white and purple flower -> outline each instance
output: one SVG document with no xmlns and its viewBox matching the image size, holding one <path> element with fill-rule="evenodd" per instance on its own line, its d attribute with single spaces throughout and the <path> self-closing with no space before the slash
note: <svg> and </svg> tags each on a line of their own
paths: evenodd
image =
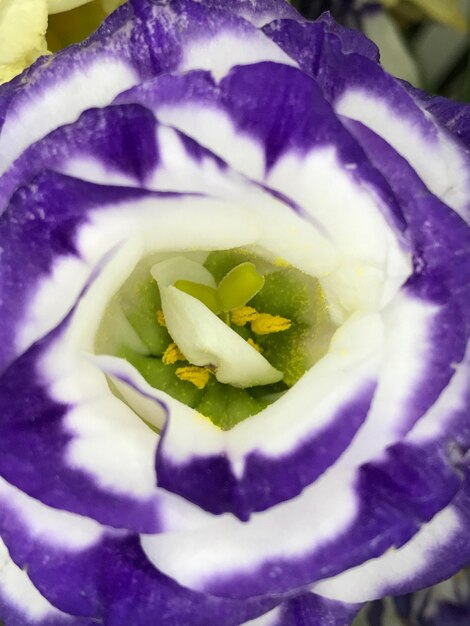
<svg viewBox="0 0 470 626">
<path fill-rule="evenodd" d="M 469 561 L 470 493 L 467 474 L 470 439 L 467 341 L 469 325 L 470 108 L 425 96 L 382 71 L 375 46 L 358 33 L 339 27 L 327 16 L 309 23 L 281 0 L 129 0 L 86 42 L 46 58 L 0 89 L 0 305 L 1 309 L 0 390 L 0 615 L 7 626 L 148 626 L 293 626 L 349 624 L 364 602 L 429 586 L 452 575 Z M 322 297 L 305 301 L 292 314 L 293 358 L 282 353 L 281 331 L 270 343 L 258 334 L 266 358 L 198 299 L 173 287 L 174 279 L 192 280 L 213 292 L 221 286 L 208 272 L 208 258 L 224 265 L 232 250 L 266 269 L 265 280 L 281 276 L 284 287 L 263 298 L 263 288 L 253 299 L 279 320 L 304 281 L 321 290 Z M 143 321 L 133 322 L 120 297 L 126 292 L 138 318 L 149 302 L 131 289 L 138 283 L 155 290 L 159 280 L 162 310 L 171 335 L 163 348 L 153 349 Z M 179 344 L 192 369 L 208 371 L 209 386 L 168 374 L 170 339 Z M 237 395 L 232 407 L 243 413 L 221 429 L 211 414 L 226 411 L 207 399 L 210 389 Z M 288 383 L 287 370 L 311 348 L 304 334 L 328 341 L 324 351 Z M 323 297 L 329 317 L 318 333 L 305 316 Z M 162 268 L 168 260 L 179 268 L 170 281 Z M 158 342 L 166 332 L 154 311 Z M 249 380 L 267 393 L 253 396 Z M 150 364 L 160 371 L 151 385 Z"/>
</svg>

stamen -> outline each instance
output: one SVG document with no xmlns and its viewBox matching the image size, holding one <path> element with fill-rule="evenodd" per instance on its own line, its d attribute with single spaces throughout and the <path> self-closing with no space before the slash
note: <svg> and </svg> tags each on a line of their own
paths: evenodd
<svg viewBox="0 0 470 626">
<path fill-rule="evenodd" d="M 263 352 L 261 348 L 252 338 L 248 338 L 247 343 L 254 348 L 257 352 L 261 353 Z"/>
<path fill-rule="evenodd" d="M 230 311 L 230 319 L 232 323 L 238 326 L 245 326 L 249 322 L 251 322 L 256 319 L 259 314 L 258 313 L 255 308 L 248 306 L 243 306 Z"/>
<path fill-rule="evenodd" d="M 290 328 L 292 323 L 289 319 L 279 316 L 273 315 L 266 313 L 262 313 L 257 315 L 255 319 L 251 323 L 251 328 L 254 333 L 260 335 L 264 335 L 284 331 Z"/>
<path fill-rule="evenodd" d="M 204 389 L 208 382 L 211 374 L 211 372 L 208 368 L 195 366 L 187 366 L 176 369 L 176 375 L 180 380 L 190 382 L 199 389 Z"/>
<path fill-rule="evenodd" d="M 162 361 L 164 365 L 171 365 L 179 361 L 185 361 L 186 358 L 175 343 L 171 343 L 166 349 L 162 357 Z"/>
<path fill-rule="evenodd" d="M 160 308 L 156 313 L 156 318 L 159 325 L 166 328 L 166 323 L 163 311 Z"/>
</svg>

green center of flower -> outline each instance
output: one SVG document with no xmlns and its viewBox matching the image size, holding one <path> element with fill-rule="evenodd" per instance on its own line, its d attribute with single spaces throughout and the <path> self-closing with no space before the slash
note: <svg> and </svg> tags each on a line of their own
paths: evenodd
<svg viewBox="0 0 470 626">
<path fill-rule="evenodd" d="M 317 280 L 282 262 L 270 262 L 245 250 L 214 251 L 200 259 L 176 256 L 155 262 L 151 259 L 138 267 L 114 298 L 102 322 L 96 341 L 96 352 L 117 355 L 131 363 L 152 386 L 165 392 L 211 419 L 221 429 L 228 430 L 244 419 L 261 411 L 287 391 L 326 352 L 334 328 L 329 318 L 321 288 Z"/>
</svg>

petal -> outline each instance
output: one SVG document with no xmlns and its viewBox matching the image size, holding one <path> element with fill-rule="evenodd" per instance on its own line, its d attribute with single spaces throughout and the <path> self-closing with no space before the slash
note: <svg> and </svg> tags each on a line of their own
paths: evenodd
<svg viewBox="0 0 470 626">
<path fill-rule="evenodd" d="M 5 546 L 0 538 L 0 610 L 3 618 L 9 626 L 87 626 L 89 621 L 85 618 L 75 617 L 62 613 L 51 605 L 36 589 L 30 581 L 25 571 L 17 566 L 11 559 Z"/>
<path fill-rule="evenodd" d="M 110 531 L 92 520 L 48 507 L 29 497 L 0 478 L 0 498 L 2 505 L 2 515 L 0 521 L 0 533 L 4 542 L 16 564 L 28 572 L 28 577 L 49 602 L 62 611 L 76 615 L 93 616 L 99 613 L 100 605 L 97 588 L 98 568 L 96 568 L 98 552 Z M 19 604 L 27 607 L 28 603 L 23 601 Z"/>
<path fill-rule="evenodd" d="M 366 37 L 359 30 L 346 28 L 335 21 L 329 13 L 324 13 L 314 22 L 306 20 L 302 21 L 290 19 L 277 19 L 263 27 L 263 32 L 282 48 L 289 56 L 295 60 L 303 71 L 312 76 L 317 76 L 319 65 L 338 49 L 344 54 L 358 54 L 365 57 L 378 64 L 379 60 L 379 51 L 376 45 Z"/>
<path fill-rule="evenodd" d="M 336 347 L 304 376 L 295 386 L 269 407 L 221 436 L 212 436 L 194 410 L 184 414 L 172 409 L 157 453 L 157 470 L 159 485 L 180 494 L 214 513 L 232 511 L 242 519 L 247 519 L 252 511 L 264 510 L 279 502 L 295 496 L 308 484 L 316 479 L 344 450 L 367 414 L 374 389 L 376 355 L 380 345 L 380 322 L 369 318 L 351 324 L 349 329 L 343 329 L 343 340 L 338 335 Z M 345 359 L 344 354 L 352 347 L 351 337 L 362 337 L 363 350 L 354 350 L 352 358 Z M 370 330 L 375 322 L 376 330 L 368 336 L 364 328 Z M 337 390 L 340 384 L 343 390 L 342 398 L 338 398 Z M 286 415 L 296 415 L 296 420 L 286 420 Z M 196 413 L 190 421 L 189 413 Z M 337 436 L 339 428 L 342 434 Z"/>
<path fill-rule="evenodd" d="M 0 529 L 16 563 L 4 566 L 0 580 L 0 605 L 3 617 L 11 618 L 13 624 L 24 625 L 25 612 L 39 616 L 41 611 L 51 620 L 55 615 L 58 622 L 46 621 L 52 624 L 70 623 L 79 626 L 100 621 L 107 624 L 129 623 L 135 626 L 151 623 L 158 618 L 162 626 L 177 626 L 181 624 L 234 626 L 263 613 L 277 604 L 274 600 L 257 599 L 245 601 L 235 601 L 212 598 L 183 589 L 161 574 L 149 564 L 138 546 L 136 538 L 104 527 L 88 519 L 52 509 L 41 504 L 1 481 L 0 488 L 2 507 Z M 49 603 L 75 615 L 87 616 L 92 619 L 69 617 L 52 607 Z M 13 621 L 14 612 L 9 603 L 15 607 L 23 620 Z M 35 589 L 21 568 L 27 569 L 29 576 L 40 591 Z M 125 585 L 126 593 L 122 593 L 121 585 Z M 40 595 L 41 590 L 50 602 Z"/>
<path fill-rule="evenodd" d="M 16 157 L 30 144 L 61 124 L 72 120 L 86 108 L 107 104 L 115 95 L 139 81 L 139 70 L 142 66 L 141 57 L 133 38 L 137 41 L 143 36 L 137 22 L 133 21 L 127 31 L 123 28 L 129 9 L 124 7 L 109 18 L 105 26 L 84 45 L 72 47 L 58 53 L 51 59 L 45 57 L 19 77 L 0 89 L 3 110 L 0 116 L 1 129 L 0 140 L 0 172 L 3 173 Z M 97 87 L 92 90 L 87 88 L 89 81 Z M 52 109 L 55 115 L 48 114 Z"/>
<path fill-rule="evenodd" d="M 353 259 L 374 267 L 388 266 L 391 275 L 389 289 L 381 296 L 387 301 L 409 272 L 409 261 L 397 241 L 402 217 L 385 182 L 370 165 L 359 147 L 339 123 L 313 82 L 300 72 L 287 66 L 259 64 L 253 66 L 236 68 L 215 88 L 206 77 L 191 75 L 176 78 L 163 77 L 130 91 L 119 98 L 119 102 L 130 101 L 141 102 L 155 110 L 159 119 L 178 128 L 226 160 L 234 167 L 264 182 L 270 187 L 292 199 L 302 210 L 306 221 L 311 221 L 330 238 L 343 256 L 345 266 Z M 356 273 L 357 291 L 361 292 L 359 273 Z M 280 85 L 286 85 L 289 93 L 283 94 Z M 339 209 L 342 205 L 348 206 L 347 214 Z M 270 112 L 260 117 L 259 110 Z M 246 93 L 257 94 L 247 98 Z M 335 136 L 334 144 L 329 138 Z"/>
<path fill-rule="evenodd" d="M 349 54 L 349 36 L 331 37 L 327 20 L 325 27 L 326 32 L 320 37 L 318 33 L 320 21 L 312 24 L 301 25 L 294 21 L 286 20 L 277 25 L 270 34 L 279 45 L 295 59 L 300 55 L 295 42 L 305 40 L 305 31 L 321 43 L 315 54 L 302 55 L 302 68 L 315 78 L 325 96 L 333 105 L 336 112 L 361 122 L 381 136 L 403 156 L 415 169 L 430 190 L 460 213 L 468 215 L 469 161 L 466 153 L 452 135 L 423 110 L 412 93 L 397 80 L 383 71 L 379 64 L 357 45 L 354 50 L 361 54 Z"/>
<path fill-rule="evenodd" d="M 270 60 L 296 64 L 284 52 L 247 21 L 228 10 L 208 7 L 192 0 L 171 1 L 167 12 L 160 6 L 136 0 L 122 6 L 106 20 L 102 27 L 84 43 L 66 49 L 30 68 L 24 75 L 2 89 L 2 99 L 0 147 L 0 173 L 4 172 L 10 163 L 30 144 L 61 124 L 73 121 L 84 109 L 107 104 L 118 94 L 146 77 L 174 70 L 207 67 L 207 61 L 212 60 L 209 68 L 223 76 L 234 64 Z M 243 2 L 238 7 L 240 13 L 253 16 L 253 12 Z M 266 15 L 278 5 L 274 0 L 266 4 Z M 93 90 L 86 89 L 89 83 L 96 85 Z M 159 41 L 158 47 L 148 42 Z M 47 115 L 50 110 L 54 110 L 54 116 Z M 278 13 L 286 14 L 285 8 Z"/>
<path fill-rule="evenodd" d="M 468 148 L 470 144 L 469 127 L 470 105 L 467 103 L 460 103 L 442 97 L 429 95 L 419 90 L 409 88 L 414 98 L 419 101 L 420 105 L 434 117 Z"/>
</svg>

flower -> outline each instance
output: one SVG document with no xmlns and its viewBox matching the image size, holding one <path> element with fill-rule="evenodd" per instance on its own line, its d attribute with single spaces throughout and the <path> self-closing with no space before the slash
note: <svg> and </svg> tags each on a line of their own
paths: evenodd
<svg viewBox="0 0 470 626">
<path fill-rule="evenodd" d="M 468 561 L 468 362 L 465 357 L 468 328 L 468 263 L 469 109 L 465 106 L 426 96 L 382 71 L 375 46 L 358 33 L 339 27 L 327 16 L 309 23 L 281 0 L 205 0 L 134 0 L 120 7 L 88 41 L 44 58 L 0 90 L 1 311 L 0 440 L 0 534 L 1 538 L 0 611 L 6 625 L 57 624 L 123 626 L 199 626 L 348 624 L 365 601 L 416 590 L 450 577 Z"/>
<path fill-rule="evenodd" d="M 90 24 L 96 26 L 102 18 L 113 10 L 120 4 L 120 0 L 0 0 L 0 84 L 8 81 L 20 73 L 40 56 L 48 53 L 48 42 L 45 37 L 58 48 L 63 47 L 62 40 L 72 39 L 69 43 L 77 41 L 77 37 L 82 38 L 91 32 Z M 82 17 L 80 12 L 69 11 L 86 4 L 90 5 Z M 56 18 L 52 18 L 53 28 L 48 27 L 48 15 L 61 14 Z M 64 19 L 71 22 L 63 28 Z"/>
</svg>

